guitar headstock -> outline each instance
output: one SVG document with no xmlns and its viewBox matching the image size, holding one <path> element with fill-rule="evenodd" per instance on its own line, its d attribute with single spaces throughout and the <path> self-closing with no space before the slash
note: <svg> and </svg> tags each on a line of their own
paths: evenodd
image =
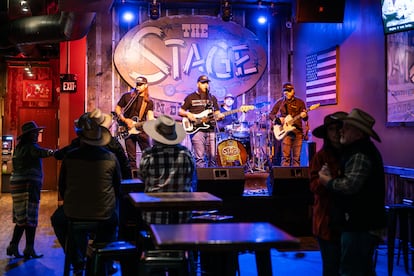
<svg viewBox="0 0 414 276">
<path fill-rule="evenodd" d="M 320 107 L 321 104 L 319 103 L 315 104 L 314 104 L 309 107 L 309 109 L 310 111 L 315 109 L 319 107 Z"/>
<path fill-rule="evenodd" d="M 239 108 L 241 112 L 246 112 L 252 110 L 256 109 L 255 108 L 255 106 L 251 105 L 243 105 Z"/>
</svg>

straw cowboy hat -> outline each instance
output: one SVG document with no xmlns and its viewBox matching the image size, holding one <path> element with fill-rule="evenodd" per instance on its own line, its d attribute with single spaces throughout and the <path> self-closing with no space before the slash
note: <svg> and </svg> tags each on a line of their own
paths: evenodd
<svg viewBox="0 0 414 276">
<path fill-rule="evenodd" d="M 169 145 L 173 145 L 181 143 L 186 136 L 186 132 L 181 124 L 177 124 L 173 118 L 169 116 L 165 115 L 161 115 L 155 120 L 146 121 L 143 126 L 144 131 L 154 140 L 160 143 Z"/>
<path fill-rule="evenodd" d="M 379 142 L 381 142 L 381 140 L 377 133 L 373 130 L 373 127 L 375 123 L 375 119 L 372 116 L 358 108 L 355 108 L 351 110 L 351 111 L 343 120 L 348 124 L 353 126 L 357 128 L 366 134 L 370 136 Z"/>
<path fill-rule="evenodd" d="M 348 115 L 347 113 L 342 111 L 339 111 L 325 116 L 323 125 L 321 125 L 317 127 L 312 131 L 312 135 L 318 138 L 326 138 L 327 128 L 332 124 L 338 123 L 342 123 L 341 119 L 342 120 Z"/>
<path fill-rule="evenodd" d="M 105 146 L 110 142 L 112 138 L 111 134 L 107 128 L 98 124 L 94 119 L 89 116 L 89 113 L 84 113 L 79 119 L 77 125 L 76 131 L 81 141 L 87 144 L 95 146 Z"/>
<path fill-rule="evenodd" d="M 109 129 L 111 127 L 112 121 L 112 116 L 108 114 L 102 112 L 99 108 L 95 108 L 94 110 L 89 113 L 89 117 L 93 119 L 100 125 L 105 127 Z"/>
<path fill-rule="evenodd" d="M 21 128 L 21 134 L 17 137 L 19 138 L 26 134 L 30 133 L 35 131 L 40 132 L 46 127 L 42 126 L 38 126 L 35 121 L 28 121 L 23 124 Z"/>
</svg>

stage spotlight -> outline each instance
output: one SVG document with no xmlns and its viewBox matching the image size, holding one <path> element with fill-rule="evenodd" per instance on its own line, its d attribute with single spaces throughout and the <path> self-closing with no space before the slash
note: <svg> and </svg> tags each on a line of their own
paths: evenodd
<svg viewBox="0 0 414 276">
<path fill-rule="evenodd" d="M 232 9 L 230 3 L 227 1 L 225 1 L 222 6 L 222 10 L 221 14 L 222 16 L 222 20 L 226 22 L 230 21 L 232 18 Z"/>
<path fill-rule="evenodd" d="M 267 22 L 267 16 L 263 15 L 259 15 L 257 19 L 257 22 L 262 25 L 266 24 Z"/>
<path fill-rule="evenodd" d="M 137 16 L 139 11 L 138 12 L 138 7 L 133 5 L 121 4 L 116 7 L 117 10 L 119 15 L 120 24 L 122 25 L 133 26 L 137 24 L 138 24 L 138 20 Z"/>
<path fill-rule="evenodd" d="M 157 2 L 157 0 L 153 0 L 153 1 L 150 5 L 149 15 L 152 20 L 157 20 L 160 16 L 160 3 Z"/>
</svg>

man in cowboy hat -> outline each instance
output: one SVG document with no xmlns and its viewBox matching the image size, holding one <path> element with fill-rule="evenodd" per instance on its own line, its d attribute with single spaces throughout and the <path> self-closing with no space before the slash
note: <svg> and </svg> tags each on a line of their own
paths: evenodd
<svg viewBox="0 0 414 276">
<path fill-rule="evenodd" d="M 195 162 L 192 153 L 184 146 L 180 144 L 186 136 L 186 132 L 181 124 L 177 124 L 174 119 L 166 115 L 161 115 L 155 120 L 145 122 L 143 126 L 145 132 L 152 138 L 153 146 L 144 150 L 140 163 L 140 173 L 145 185 L 145 192 L 192 192 L 192 180 L 195 170 Z M 144 221 L 148 223 L 161 223 L 166 224 L 171 223 L 168 212 L 144 212 L 143 217 Z M 190 217 L 190 213 L 186 212 L 178 212 L 178 223 L 187 222 Z"/>
<path fill-rule="evenodd" d="M 59 192 L 61 197 L 64 201 L 63 206 L 64 214 L 69 220 L 96 221 L 98 226 L 89 230 L 95 234 L 94 242 L 110 242 L 116 240 L 116 232 L 118 223 L 117 206 L 121 176 L 120 166 L 115 154 L 104 148 L 112 139 L 111 134 L 107 128 L 98 124 L 97 121 L 90 117 L 89 113 L 85 113 L 79 118 L 76 130 L 80 140 L 80 146 L 68 152 L 62 162 L 59 180 Z M 82 270 L 85 263 L 86 243 L 88 234 L 84 231 L 79 232 L 75 231 L 74 236 L 76 253 L 70 258 L 75 270 Z M 54 225 L 55 232 L 61 244 L 66 238 L 66 233 L 65 229 L 56 229 L 61 225 Z"/>
<path fill-rule="evenodd" d="M 312 132 L 313 136 L 319 138 L 323 139 L 323 144 L 320 150 L 315 154 L 310 163 L 310 190 L 314 195 L 314 199 L 312 217 L 312 231 L 317 240 L 319 245 L 322 262 L 323 275 L 339 275 L 339 267 L 341 254 L 340 241 L 340 232 L 331 227 L 331 210 L 334 203 L 334 194 L 326 189 L 324 185 L 320 183 L 318 174 L 323 165 L 327 164 L 332 172 L 333 178 L 337 176 L 340 170 L 341 145 L 340 142 L 340 130 L 343 124 L 342 119 L 346 117 L 348 113 L 339 111 L 325 116 L 323 124 L 315 128 Z"/>
<path fill-rule="evenodd" d="M 334 178 L 331 171 L 327 165 L 323 166 L 319 173 L 319 181 L 329 190 L 335 192 L 335 204 L 333 209 L 335 216 L 334 222 L 341 232 L 341 256 L 340 273 L 346 275 L 375 275 L 372 263 L 374 252 L 386 223 L 384 206 L 385 186 L 384 168 L 381 155 L 371 138 L 379 142 L 381 141 L 378 135 L 373 129 L 375 120 L 372 116 L 360 109 L 354 108 L 343 120 L 340 141 L 343 146 L 343 164 L 340 175 Z"/>
</svg>

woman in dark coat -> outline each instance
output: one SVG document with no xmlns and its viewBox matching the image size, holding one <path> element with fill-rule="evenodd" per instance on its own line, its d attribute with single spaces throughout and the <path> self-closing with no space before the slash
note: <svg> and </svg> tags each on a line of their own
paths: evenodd
<svg viewBox="0 0 414 276">
<path fill-rule="evenodd" d="M 38 138 L 39 132 L 43 131 L 44 127 L 39 127 L 34 121 L 30 121 L 23 124 L 21 135 L 17 138 L 18 142 L 14 150 L 12 159 L 13 165 L 13 171 L 10 180 L 10 186 L 13 203 L 13 221 L 15 224 L 12 240 L 7 248 L 7 256 L 23 257 L 19 252 L 19 243 L 24 231 L 26 236 L 26 246 L 23 253 L 26 259 L 33 258 L 39 258 L 43 256 L 42 254 L 37 254 L 34 249 L 35 234 L 38 223 L 38 214 L 40 198 L 40 193 L 42 186 L 43 177 L 42 158 L 53 156 L 54 150 L 40 147 L 38 143 Z"/>
</svg>

